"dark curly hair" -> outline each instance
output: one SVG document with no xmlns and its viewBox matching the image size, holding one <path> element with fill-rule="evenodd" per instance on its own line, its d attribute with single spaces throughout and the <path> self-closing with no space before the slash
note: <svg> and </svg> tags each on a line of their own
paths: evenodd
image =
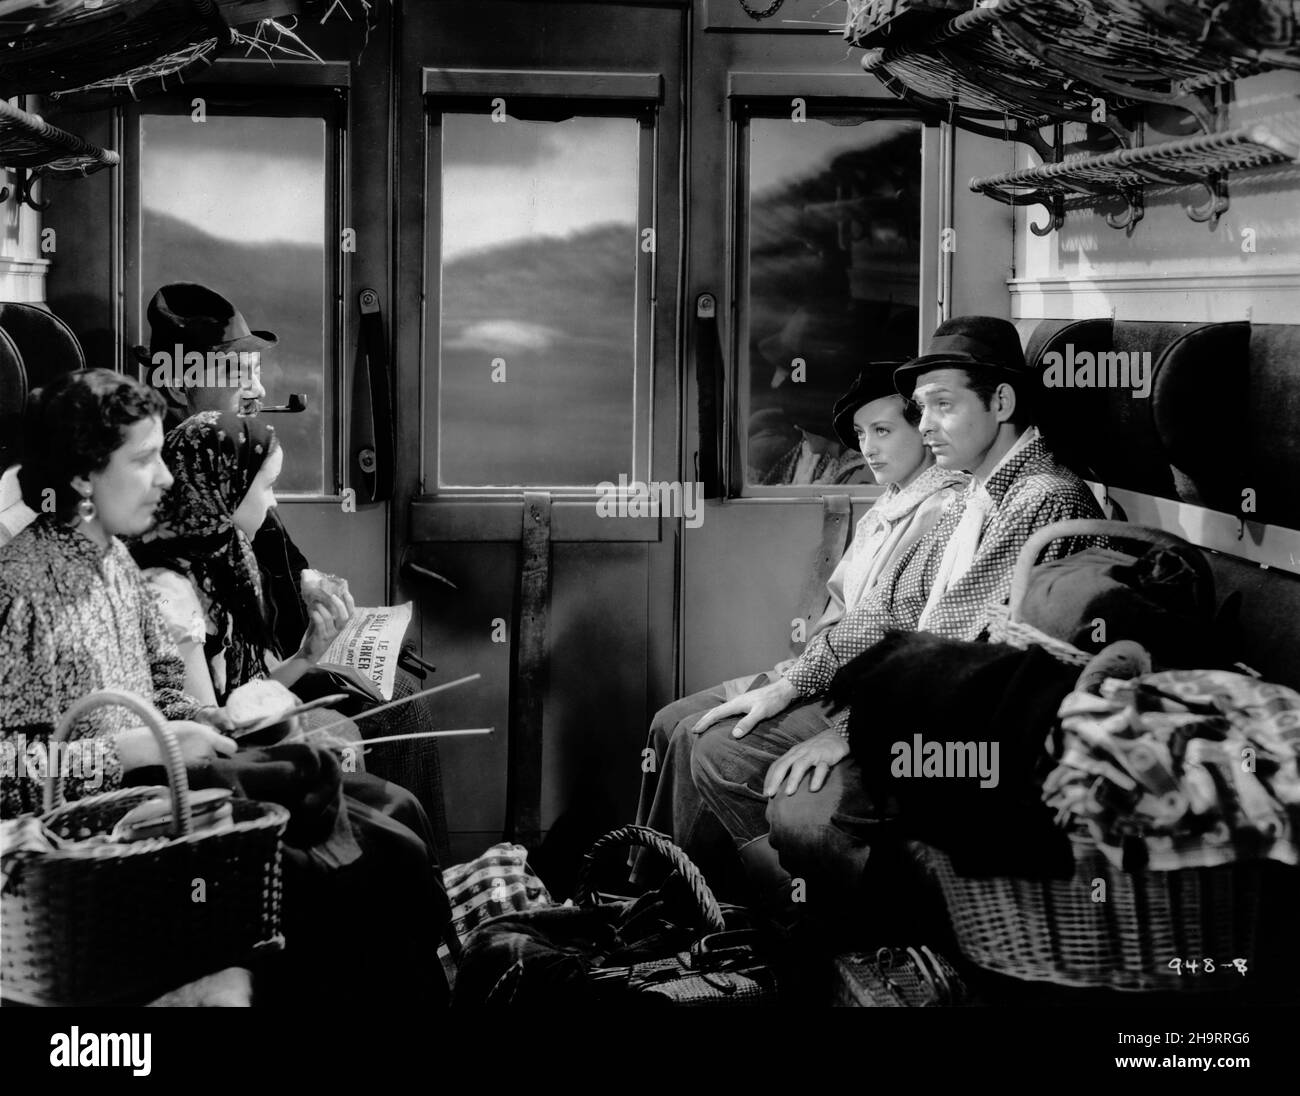
<svg viewBox="0 0 1300 1096">
<path fill-rule="evenodd" d="M 166 407 L 160 394 L 128 376 L 104 369 L 86 369 L 67 373 L 29 394 L 24 415 L 19 481 L 25 504 L 38 513 L 52 512 L 45 495 L 48 489 L 54 490 L 53 513 L 60 520 L 70 520 L 81 497 L 71 485 L 72 478 L 106 469 L 112 453 L 123 445 L 128 427 L 149 416 L 161 417 Z"/>
</svg>

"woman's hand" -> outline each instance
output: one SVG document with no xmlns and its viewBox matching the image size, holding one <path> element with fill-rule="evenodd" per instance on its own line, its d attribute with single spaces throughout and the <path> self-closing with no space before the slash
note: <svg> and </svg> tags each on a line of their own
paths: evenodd
<svg viewBox="0 0 1300 1096">
<path fill-rule="evenodd" d="M 735 716 L 742 716 L 732 731 L 733 737 L 739 738 L 748 733 L 758 723 L 781 713 L 798 697 L 798 691 L 785 677 L 774 682 L 749 691 L 707 711 L 692 729 L 692 733 L 699 734 L 720 720 Z"/>
<path fill-rule="evenodd" d="M 343 598 L 333 594 L 327 595 L 320 600 L 314 600 L 309 608 L 310 623 L 297 656 L 314 665 L 318 662 L 340 631 L 356 612 L 355 603 L 350 593 L 345 593 Z"/>
<path fill-rule="evenodd" d="M 188 766 L 220 756 L 232 756 L 238 748 L 235 742 L 201 722 L 179 720 L 166 722 L 166 726 L 176 738 L 184 763 Z M 124 731 L 115 736 L 115 743 L 124 772 L 153 765 L 165 765 L 161 747 L 148 728 L 141 727 Z"/>
<path fill-rule="evenodd" d="M 193 720 L 211 727 L 220 732 L 234 730 L 235 724 L 224 708 L 214 705 L 199 708 L 193 715 Z"/>
</svg>

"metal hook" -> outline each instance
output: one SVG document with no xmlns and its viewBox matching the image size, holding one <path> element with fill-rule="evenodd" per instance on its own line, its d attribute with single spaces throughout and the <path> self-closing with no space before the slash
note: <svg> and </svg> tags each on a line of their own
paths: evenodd
<svg viewBox="0 0 1300 1096">
<path fill-rule="evenodd" d="M 19 204 L 25 204 L 37 212 L 43 212 L 49 209 L 51 204 L 51 200 L 37 201 L 32 195 L 32 189 L 36 176 L 25 168 L 17 168 L 16 173 L 16 193 Z"/>
<path fill-rule="evenodd" d="M 1204 187 L 1208 196 L 1208 201 L 1202 205 L 1189 204 L 1184 207 L 1188 217 L 1198 223 L 1209 223 L 1212 229 L 1216 227 L 1219 217 L 1228 210 L 1230 203 L 1226 179 L 1221 175 L 1215 175 L 1206 179 L 1198 180 L 1195 185 Z"/>
<path fill-rule="evenodd" d="M 1104 215 L 1104 219 L 1109 226 L 1115 229 L 1124 229 L 1127 236 L 1131 235 L 1136 225 L 1144 217 L 1144 203 L 1142 190 L 1125 190 L 1122 194 L 1126 207 L 1125 215 L 1121 217 L 1113 212 L 1109 212 Z"/>
<path fill-rule="evenodd" d="M 1047 199 L 1040 199 L 1036 204 L 1040 204 L 1047 210 L 1048 219 L 1044 224 L 1040 225 L 1030 222 L 1029 227 L 1031 232 L 1040 237 L 1049 235 L 1054 231 L 1059 231 L 1065 221 L 1064 197 L 1060 194 L 1053 194 Z"/>
</svg>

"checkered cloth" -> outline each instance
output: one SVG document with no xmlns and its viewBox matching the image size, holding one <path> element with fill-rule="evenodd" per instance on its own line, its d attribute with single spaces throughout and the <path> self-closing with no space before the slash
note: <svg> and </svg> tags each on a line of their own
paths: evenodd
<svg viewBox="0 0 1300 1096">
<path fill-rule="evenodd" d="M 527 867 L 527 849 L 520 845 L 504 842 L 493 846 L 475 860 L 447 868 L 443 874 L 444 887 L 452 906 L 452 928 L 462 948 L 470 934 L 486 920 L 500 915 L 543 908 L 553 904 L 550 894 L 540 878 Z M 451 982 L 456 958 L 445 942 L 438 951 Z"/>
</svg>

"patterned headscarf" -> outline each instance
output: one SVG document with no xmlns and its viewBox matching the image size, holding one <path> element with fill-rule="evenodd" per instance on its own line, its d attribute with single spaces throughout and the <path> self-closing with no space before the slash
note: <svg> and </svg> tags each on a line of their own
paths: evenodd
<svg viewBox="0 0 1300 1096">
<path fill-rule="evenodd" d="M 175 480 L 159 507 L 156 527 L 132 547 L 140 567 L 162 566 L 189 576 L 200 592 L 208 621 L 212 626 L 206 646 L 209 659 L 224 648 L 227 691 L 265 674 L 265 650 L 274 650 L 260 570 L 248 538 L 234 523 L 234 515 L 267 457 L 277 444 L 274 429 L 257 418 L 242 418 L 230 412 L 204 411 L 189 418 L 166 435 L 162 455 Z"/>
</svg>

